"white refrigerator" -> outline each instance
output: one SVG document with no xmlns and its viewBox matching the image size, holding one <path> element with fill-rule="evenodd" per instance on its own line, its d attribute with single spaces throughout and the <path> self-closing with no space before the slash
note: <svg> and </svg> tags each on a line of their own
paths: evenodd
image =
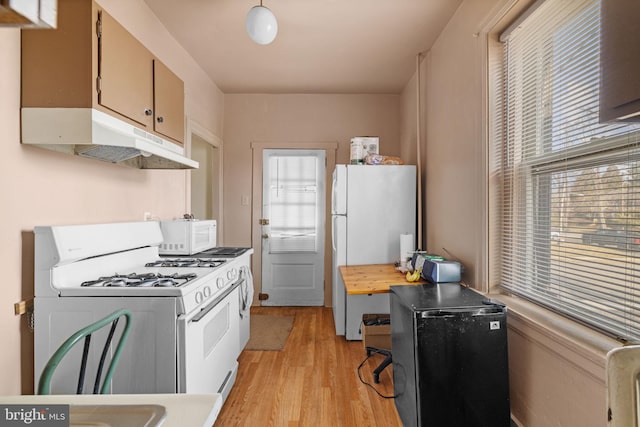
<svg viewBox="0 0 640 427">
<path fill-rule="evenodd" d="M 400 234 L 411 233 L 415 238 L 416 218 L 416 167 L 411 165 L 337 165 L 333 175 L 332 198 L 332 307 L 337 335 L 345 335 L 348 340 L 361 339 L 360 324 L 363 313 L 368 311 L 372 313 L 389 313 L 389 294 L 378 294 L 369 298 L 348 298 L 338 267 L 344 265 L 382 264 L 400 262 Z"/>
</svg>

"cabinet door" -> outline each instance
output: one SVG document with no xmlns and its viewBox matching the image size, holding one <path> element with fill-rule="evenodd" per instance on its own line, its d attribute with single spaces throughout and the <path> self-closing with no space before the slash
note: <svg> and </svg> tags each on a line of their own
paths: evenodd
<svg viewBox="0 0 640 427">
<path fill-rule="evenodd" d="M 99 104 L 128 118 L 151 130 L 153 122 L 153 56 L 148 50 L 108 14 L 102 11 L 99 19 L 101 30 L 101 34 L 99 38 L 99 51 L 98 70 L 100 82 L 98 100 Z"/>
<path fill-rule="evenodd" d="M 155 117 L 154 130 L 159 133 L 168 137 L 183 145 L 184 138 L 184 83 L 160 61 L 156 59 L 153 61 L 154 75 L 154 103 Z"/>
<path fill-rule="evenodd" d="M 601 7 L 601 71 L 600 110 L 600 121 L 604 122 L 623 118 L 628 115 L 628 121 L 640 121 L 640 68 L 640 57 L 638 49 L 640 45 L 640 31 L 638 31 L 638 19 L 640 15 L 640 0 L 602 0 Z"/>
</svg>

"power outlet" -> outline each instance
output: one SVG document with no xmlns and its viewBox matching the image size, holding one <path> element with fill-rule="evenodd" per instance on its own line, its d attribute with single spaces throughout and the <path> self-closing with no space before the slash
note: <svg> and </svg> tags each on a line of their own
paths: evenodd
<svg viewBox="0 0 640 427">
<path fill-rule="evenodd" d="M 241 206 L 249 206 L 249 203 L 250 199 L 248 195 L 242 195 L 241 198 Z"/>
<path fill-rule="evenodd" d="M 152 219 L 152 215 L 151 212 L 144 212 L 144 218 L 143 216 L 144 221 L 150 221 Z"/>
</svg>

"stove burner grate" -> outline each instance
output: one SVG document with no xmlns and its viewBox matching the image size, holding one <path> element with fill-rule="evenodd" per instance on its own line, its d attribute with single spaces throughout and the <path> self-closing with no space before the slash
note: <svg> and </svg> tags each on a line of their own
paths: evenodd
<svg viewBox="0 0 640 427">
<path fill-rule="evenodd" d="M 183 285 L 197 277 L 196 273 L 184 274 L 176 274 L 167 275 L 155 273 L 147 273 L 141 274 L 133 273 L 126 275 L 121 275 L 116 273 L 115 275 L 106 277 L 101 277 L 95 280 L 86 281 L 80 284 L 83 287 L 178 287 Z"/>
<path fill-rule="evenodd" d="M 225 263 L 225 260 L 206 259 L 196 258 L 175 258 L 170 259 L 162 259 L 152 262 L 145 264 L 145 267 L 172 267 L 177 268 L 204 267 L 213 268 L 218 267 Z"/>
<path fill-rule="evenodd" d="M 194 255 L 197 257 L 228 257 L 233 258 L 237 257 L 241 255 L 250 249 L 245 247 L 216 247 L 203 251 Z"/>
</svg>

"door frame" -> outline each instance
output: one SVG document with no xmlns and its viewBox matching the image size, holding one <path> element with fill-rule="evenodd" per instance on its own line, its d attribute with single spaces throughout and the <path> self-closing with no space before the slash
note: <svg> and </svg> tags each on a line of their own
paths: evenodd
<svg viewBox="0 0 640 427">
<path fill-rule="evenodd" d="M 215 212 L 217 216 L 217 245 L 221 247 L 224 243 L 223 226 L 223 181 L 224 177 L 223 164 L 223 140 L 203 126 L 194 120 L 188 118 L 186 129 L 186 142 L 185 150 L 187 155 L 191 158 L 191 151 L 192 139 L 194 135 L 211 145 L 213 148 L 218 150 L 217 167 L 217 176 L 212 176 L 213 181 L 212 190 L 214 185 L 218 188 L 211 193 L 212 201 L 217 192 L 217 212 Z M 185 184 L 188 189 L 185 200 L 185 213 L 191 213 L 191 173 L 185 174 Z M 211 168 L 211 165 L 200 164 L 199 168 Z"/>
<path fill-rule="evenodd" d="M 332 173 L 335 168 L 338 142 L 258 142 L 252 141 L 250 145 L 252 152 L 252 224 L 251 235 L 254 252 L 252 259 L 252 270 L 254 278 L 255 288 L 259 290 L 254 298 L 255 300 L 262 289 L 262 261 L 261 246 L 262 242 L 261 233 L 262 228 L 259 223 L 262 213 L 262 198 L 263 150 L 268 149 L 322 150 L 324 150 L 326 155 L 325 180 L 325 218 L 330 218 Z M 331 242 L 331 226 L 325 226 L 324 265 L 324 307 L 330 307 L 332 302 L 331 257 L 331 246 L 326 242 Z"/>
</svg>

